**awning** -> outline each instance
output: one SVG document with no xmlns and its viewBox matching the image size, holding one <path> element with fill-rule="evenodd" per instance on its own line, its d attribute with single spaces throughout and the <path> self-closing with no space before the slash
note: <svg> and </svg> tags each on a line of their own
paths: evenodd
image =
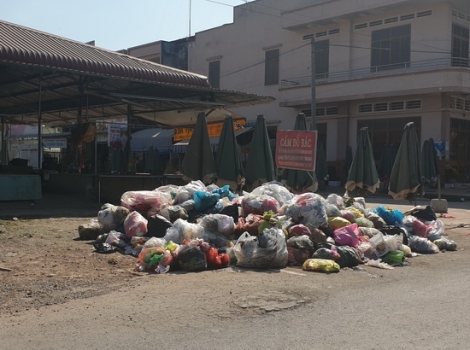
<svg viewBox="0 0 470 350">
<path fill-rule="evenodd" d="M 183 140 L 173 144 L 171 151 L 172 153 L 185 154 L 187 146 L 188 146 L 190 140 Z M 213 152 L 216 153 L 220 137 L 211 137 L 210 140 L 211 147 Z"/>
<path fill-rule="evenodd" d="M 133 152 L 143 152 L 148 151 L 151 146 L 161 154 L 170 152 L 172 147 L 173 133 L 174 133 L 173 129 L 167 129 L 154 128 L 150 129 L 146 129 L 133 133 L 131 137 L 131 147 Z"/>
</svg>

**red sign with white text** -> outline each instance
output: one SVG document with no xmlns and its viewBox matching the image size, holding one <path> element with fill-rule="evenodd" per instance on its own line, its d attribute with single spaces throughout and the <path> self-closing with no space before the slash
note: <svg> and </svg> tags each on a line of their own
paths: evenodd
<svg viewBox="0 0 470 350">
<path fill-rule="evenodd" d="M 317 131 L 278 131 L 276 138 L 276 166 L 281 168 L 310 171 L 315 171 L 316 156 Z"/>
</svg>

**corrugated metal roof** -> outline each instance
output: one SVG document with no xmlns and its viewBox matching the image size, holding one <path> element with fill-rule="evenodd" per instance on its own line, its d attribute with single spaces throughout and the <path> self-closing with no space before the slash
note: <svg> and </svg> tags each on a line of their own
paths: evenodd
<svg viewBox="0 0 470 350">
<path fill-rule="evenodd" d="M 195 119 L 189 111 L 207 111 L 223 108 L 234 108 L 273 102 L 274 98 L 241 92 L 215 89 L 211 87 L 206 77 L 89 45 L 3 21 L 0 21 L 0 114 L 6 122 L 12 124 L 46 124 L 50 126 L 126 117 L 148 119 L 156 126 L 169 127 L 178 127 L 194 125 Z M 216 118 L 211 112 L 207 118 L 208 122 L 224 121 L 226 115 Z"/>
<path fill-rule="evenodd" d="M 12 63 L 28 64 L 43 67 L 118 78 L 148 82 L 153 82 L 201 87 L 210 87 L 208 80 L 205 76 L 180 70 L 105 49 L 89 45 L 4 21 L 0 21 L 0 61 Z"/>
</svg>

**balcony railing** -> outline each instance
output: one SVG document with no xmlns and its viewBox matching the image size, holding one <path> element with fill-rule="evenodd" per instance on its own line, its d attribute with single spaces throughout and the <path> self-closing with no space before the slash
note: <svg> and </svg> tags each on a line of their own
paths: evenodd
<svg viewBox="0 0 470 350">
<path fill-rule="evenodd" d="M 466 58 L 457 58 L 444 58 L 429 60 L 409 62 L 398 64 L 385 65 L 338 72 L 323 73 L 316 76 L 316 84 L 321 84 L 358 79 L 387 76 L 437 70 L 449 68 L 465 68 L 470 69 L 470 59 Z M 305 76 L 307 77 L 290 78 L 281 80 L 281 88 L 288 88 L 310 86 L 311 82 L 311 76 Z"/>
</svg>

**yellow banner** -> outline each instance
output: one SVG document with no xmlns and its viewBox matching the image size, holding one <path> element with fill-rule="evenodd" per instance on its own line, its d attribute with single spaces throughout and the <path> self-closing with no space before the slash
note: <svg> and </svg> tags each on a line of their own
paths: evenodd
<svg viewBox="0 0 470 350">
<path fill-rule="evenodd" d="M 189 140 L 193 134 L 194 128 L 174 128 L 174 142 L 185 140 Z M 209 137 L 220 137 L 223 126 L 223 123 L 216 123 L 214 124 L 209 124 L 207 125 Z M 234 132 L 239 130 L 242 129 L 246 122 L 246 120 L 240 119 L 240 120 L 233 121 Z"/>
</svg>

